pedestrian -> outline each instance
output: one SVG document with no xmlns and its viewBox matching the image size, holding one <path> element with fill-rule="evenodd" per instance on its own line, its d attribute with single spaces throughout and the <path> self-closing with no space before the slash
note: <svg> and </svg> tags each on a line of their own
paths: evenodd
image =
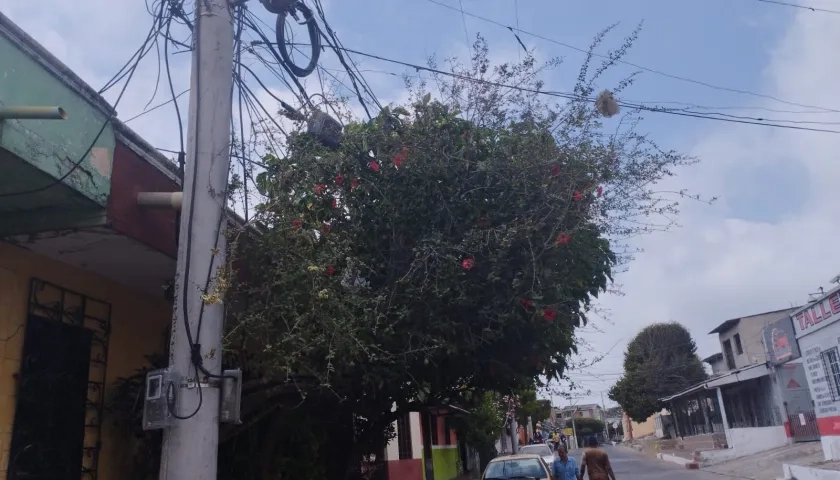
<svg viewBox="0 0 840 480">
<path fill-rule="evenodd" d="M 580 467 L 580 478 L 582 479 L 587 470 L 589 471 L 589 480 L 617 480 L 611 466 L 608 454 L 600 448 L 596 437 L 592 436 L 587 440 L 587 447 L 584 451 Z"/>
<path fill-rule="evenodd" d="M 552 466 L 552 475 L 555 480 L 578 480 L 578 466 L 576 460 L 568 456 L 568 453 L 564 446 L 557 447 L 557 455 L 554 460 Z"/>
</svg>

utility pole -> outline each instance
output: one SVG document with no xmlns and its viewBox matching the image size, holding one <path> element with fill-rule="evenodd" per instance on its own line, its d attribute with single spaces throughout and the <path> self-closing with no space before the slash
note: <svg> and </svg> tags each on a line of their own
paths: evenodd
<svg viewBox="0 0 840 480">
<path fill-rule="evenodd" d="M 217 478 L 217 466 L 220 396 L 218 376 L 221 372 L 221 341 L 224 318 L 224 306 L 219 302 L 206 302 L 202 294 L 215 291 L 217 273 L 226 261 L 225 215 L 227 186 L 228 182 L 234 28 L 228 0 L 196 1 L 189 115 L 182 205 L 169 364 L 172 371 L 182 378 L 181 384 L 174 386 L 175 403 L 174 414 L 187 419 L 175 419 L 172 426 L 164 430 L 160 475 L 160 480 L 204 480 Z M 203 364 L 200 370 L 195 364 L 199 355 Z M 188 337 L 185 324 L 189 325 L 192 342 Z M 210 275 L 209 285 L 204 285 Z"/>
<path fill-rule="evenodd" d="M 511 417 L 511 442 L 512 454 L 518 454 L 519 449 L 519 445 L 518 426 L 516 419 L 515 414 Z"/>
<path fill-rule="evenodd" d="M 606 411 L 604 400 L 603 390 L 601 393 L 601 420 L 604 424 L 604 441 L 607 442 L 610 440 L 609 433 L 609 427 L 607 422 Z"/>
<path fill-rule="evenodd" d="M 572 425 L 575 448 L 579 448 L 577 432 L 576 431 L 576 423 L 577 413 L 579 409 L 575 408 L 572 413 Z"/>
</svg>

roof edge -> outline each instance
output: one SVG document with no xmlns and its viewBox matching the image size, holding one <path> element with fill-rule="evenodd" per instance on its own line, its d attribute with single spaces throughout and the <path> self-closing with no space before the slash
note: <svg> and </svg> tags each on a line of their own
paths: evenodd
<svg viewBox="0 0 840 480">
<path fill-rule="evenodd" d="M 74 72 L 0 11 L 0 34 L 8 39 L 20 49 L 66 85 L 75 91 L 108 116 L 115 116 L 115 109 L 102 96 Z"/>
</svg>

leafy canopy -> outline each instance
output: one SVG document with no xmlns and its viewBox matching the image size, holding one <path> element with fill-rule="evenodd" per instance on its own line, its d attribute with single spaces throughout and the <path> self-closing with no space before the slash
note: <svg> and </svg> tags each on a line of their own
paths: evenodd
<svg viewBox="0 0 840 480">
<path fill-rule="evenodd" d="M 642 422 L 661 409 L 663 405 L 659 399 L 677 393 L 707 378 L 707 374 L 696 352 L 696 345 L 687 329 L 679 323 L 671 322 L 653 324 L 641 330 L 629 344 L 624 359 L 624 376 L 610 389 L 609 397 L 621 405 L 622 409 L 635 421 Z"/>
</svg>

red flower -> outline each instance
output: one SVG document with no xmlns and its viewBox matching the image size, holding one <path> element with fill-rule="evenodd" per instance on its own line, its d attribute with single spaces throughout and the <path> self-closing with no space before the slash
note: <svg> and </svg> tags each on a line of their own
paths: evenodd
<svg viewBox="0 0 840 480">
<path fill-rule="evenodd" d="M 570 235 L 569 235 L 565 233 L 560 233 L 557 238 L 556 240 L 556 244 L 559 245 L 566 245 L 569 243 L 570 239 Z"/>
<path fill-rule="evenodd" d="M 357 178 L 353 178 L 351 181 L 351 191 L 355 190 L 358 187 L 359 183 L 359 179 Z"/>
<path fill-rule="evenodd" d="M 551 176 L 555 176 L 555 177 L 559 175 L 561 171 L 561 168 L 558 166 L 554 166 L 551 170 Z"/>
<path fill-rule="evenodd" d="M 545 308 L 543 311 L 543 315 L 544 319 L 548 322 L 552 322 L 555 320 L 556 316 L 556 310 L 552 308 Z"/>
<path fill-rule="evenodd" d="M 331 207 L 333 208 L 337 208 L 338 206 L 338 202 L 336 198 L 333 198 L 331 202 Z"/>
<path fill-rule="evenodd" d="M 579 191 L 575 191 L 573 194 L 573 198 L 575 201 L 579 201 L 582 199 L 582 195 Z"/>
<path fill-rule="evenodd" d="M 520 304 L 526 309 L 531 309 L 533 305 L 532 301 L 528 298 L 522 297 L 520 300 Z"/>
<path fill-rule="evenodd" d="M 323 184 L 315 184 L 314 189 L 314 193 L 317 195 L 323 194 L 326 188 L 327 187 Z"/>
<path fill-rule="evenodd" d="M 342 175 L 340 174 L 338 174 L 335 178 L 335 183 L 339 185 L 341 185 L 342 184 L 344 179 Z"/>
<path fill-rule="evenodd" d="M 394 156 L 393 161 L 395 165 L 399 168 L 400 168 L 403 161 L 407 158 L 408 154 L 408 148 L 406 147 L 402 147 L 401 151 L 397 154 Z"/>
<path fill-rule="evenodd" d="M 603 192 L 603 188 L 602 186 L 598 186 L 597 189 L 597 195 L 598 197 L 602 196 Z"/>
<path fill-rule="evenodd" d="M 379 163 L 375 161 L 371 161 L 369 164 L 370 169 L 374 171 L 375 172 L 379 172 L 380 168 Z"/>
<path fill-rule="evenodd" d="M 328 265 L 326 268 L 326 274 L 330 276 L 334 275 L 336 270 L 334 266 L 332 265 Z"/>
<path fill-rule="evenodd" d="M 292 220 L 292 226 L 296 228 L 301 228 L 303 222 L 302 221 L 300 218 L 296 218 Z"/>
<path fill-rule="evenodd" d="M 330 234 L 331 228 L 330 224 L 325 223 L 324 225 L 323 223 L 321 230 L 324 235 Z"/>
<path fill-rule="evenodd" d="M 469 270 L 473 268 L 475 262 L 473 258 L 467 258 L 462 260 L 462 266 L 465 270 Z"/>
</svg>

